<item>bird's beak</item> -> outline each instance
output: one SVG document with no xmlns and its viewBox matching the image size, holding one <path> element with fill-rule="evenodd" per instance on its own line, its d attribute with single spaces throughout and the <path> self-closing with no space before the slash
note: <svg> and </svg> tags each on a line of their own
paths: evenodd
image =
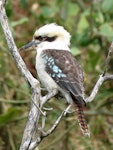
<svg viewBox="0 0 113 150">
<path fill-rule="evenodd" d="M 35 42 L 37 41 L 32 40 L 32 41 L 23 46 L 24 47 L 19 48 L 19 51 L 23 50 L 21 51 L 26 50 L 31 50 L 35 48 L 38 43 Z"/>
</svg>

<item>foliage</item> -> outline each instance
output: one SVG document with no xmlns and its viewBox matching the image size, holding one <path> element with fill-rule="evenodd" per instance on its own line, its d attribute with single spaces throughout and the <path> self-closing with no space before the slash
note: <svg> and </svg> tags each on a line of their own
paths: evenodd
<svg viewBox="0 0 113 150">
<path fill-rule="evenodd" d="M 24 0 L 18 0 L 14 1 L 8 0 L 6 5 L 6 9 L 8 17 L 10 26 L 13 33 L 14 38 L 18 47 L 20 47 L 31 40 L 35 29 L 43 25 L 51 22 L 55 22 L 63 26 L 70 32 L 72 36 L 71 45 L 71 49 L 73 54 L 81 63 L 84 69 L 85 77 L 85 85 L 86 95 L 89 95 L 99 75 L 103 72 L 104 68 L 104 64 L 106 57 L 111 41 L 113 37 L 113 24 L 112 20 L 113 14 L 112 8 L 113 4 L 113 0 L 91 0 L 93 1 L 87 0 L 86 1 L 80 0 L 34 0 L 30 1 Z M 49 149 L 49 150 L 54 149 L 54 150 L 58 149 L 59 144 L 59 149 L 70 150 L 74 150 L 75 148 L 80 150 L 95 149 L 97 150 L 112 149 L 113 141 L 113 128 L 112 126 L 113 122 L 112 118 L 113 114 L 112 112 L 113 106 L 113 82 L 106 82 L 101 88 L 96 98 L 92 103 L 87 105 L 86 115 L 91 132 L 91 139 L 84 137 L 81 133 L 74 113 L 66 116 L 54 133 L 46 139 L 41 143 L 40 148 L 44 150 Z M 10 54 L 5 41 L 4 40 L 4 36 L 1 28 L 0 33 L 0 101 L 0 150 L 8 149 L 7 150 L 11 149 L 14 150 L 18 149 L 22 137 L 22 133 L 24 129 L 27 115 L 29 110 L 30 104 L 29 100 L 30 98 L 30 89 L 26 82 L 21 75 L 18 70 Z M 52 99 L 47 105 L 47 107 L 52 107 L 54 108 L 53 112 L 49 110 L 48 114 L 46 124 L 47 122 L 47 129 L 51 126 L 56 118 L 65 107 L 65 103 L 60 99 Z M 36 78 L 35 61 L 35 52 L 26 52 L 21 54 L 29 69 Z M 109 73 L 113 74 L 112 65 L 112 59 L 109 68 Z"/>
</svg>

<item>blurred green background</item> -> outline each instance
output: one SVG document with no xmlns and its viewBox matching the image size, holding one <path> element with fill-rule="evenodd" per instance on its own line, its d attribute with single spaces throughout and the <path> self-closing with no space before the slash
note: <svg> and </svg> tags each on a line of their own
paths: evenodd
<svg viewBox="0 0 113 150">
<path fill-rule="evenodd" d="M 90 94 L 100 74 L 103 73 L 105 61 L 113 36 L 113 0 L 44 0 L 7 0 L 6 9 L 9 21 L 9 24 L 18 48 L 22 46 L 26 43 L 32 40 L 33 33 L 38 28 L 48 23 L 54 22 L 65 27 L 72 35 L 71 44 L 71 49 L 73 54 L 80 62 L 83 67 L 85 76 L 85 87 L 86 97 Z M 63 119 L 58 127 L 53 134 L 44 139 L 39 146 L 40 150 L 88 150 L 113 150 L 113 81 L 108 81 L 102 85 L 95 99 L 92 103 L 88 103 L 85 113 L 91 132 L 91 137 L 90 139 L 82 135 L 77 120 L 75 113 L 69 114 L 65 117 Z M 0 27 L 0 150 L 18 150 L 22 137 L 30 107 L 30 95 L 31 93 L 30 88 L 18 70 L 8 49 L 1 26 Z M 65 102 L 59 97 L 50 100 L 45 106 L 54 108 L 53 111 L 47 111 L 46 130 L 50 128 L 58 116 L 66 106 Z M 37 77 L 35 67 L 35 59 L 36 51 L 30 52 L 22 52 L 21 55 L 30 71 L 31 71 L 34 77 Z M 113 59 L 110 60 L 109 73 L 113 73 Z"/>
</svg>

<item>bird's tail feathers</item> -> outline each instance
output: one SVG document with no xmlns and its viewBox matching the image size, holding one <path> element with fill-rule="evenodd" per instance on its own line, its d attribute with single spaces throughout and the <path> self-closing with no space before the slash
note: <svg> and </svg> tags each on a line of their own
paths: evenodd
<svg viewBox="0 0 113 150">
<path fill-rule="evenodd" d="M 73 102 L 74 104 L 74 106 L 77 113 L 79 125 L 81 129 L 81 130 L 83 133 L 85 135 L 90 137 L 90 133 L 89 128 L 87 124 L 87 122 L 85 118 L 85 116 L 83 110 L 83 106 L 81 103 L 81 105 L 74 102 L 76 101 Z"/>
</svg>

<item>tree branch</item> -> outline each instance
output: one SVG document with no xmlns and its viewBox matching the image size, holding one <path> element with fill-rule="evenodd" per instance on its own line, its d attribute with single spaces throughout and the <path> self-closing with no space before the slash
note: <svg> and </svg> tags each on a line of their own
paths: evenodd
<svg viewBox="0 0 113 150">
<path fill-rule="evenodd" d="M 99 90 L 99 89 L 103 83 L 104 82 L 108 80 L 113 80 L 113 75 L 109 75 L 103 76 L 103 74 L 101 75 L 100 76 L 93 89 L 89 97 L 87 98 L 86 99 L 86 103 L 91 102 L 93 101 L 97 94 Z"/>
<path fill-rule="evenodd" d="M 109 49 L 107 57 L 105 61 L 105 66 L 104 73 L 101 75 L 100 76 L 93 89 L 90 95 L 86 100 L 86 103 L 91 102 L 93 101 L 95 97 L 99 90 L 99 89 L 103 83 L 104 82 L 108 80 L 113 80 L 113 75 L 106 75 L 107 72 L 109 67 L 109 63 L 111 58 L 111 54 L 113 54 L 113 40 Z"/>
<path fill-rule="evenodd" d="M 17 66 L 22 74 L 28 82 L 30 85 L 32 89 L 33 93 L 31 99 L 31 109 L 29 115 L 28 120 L 24 133 L 22 143 L 20 149 L 20 150 L 24 149 L 28 149 L 29 145 L 33 138 L 33 136 L 35 132 L 36 123 L 40 114 L 37 108 L 34 104 L 35 102 L 38 106 L 39 105 L 40 95 L 41 91 L 40 90 L 39 81 L 34 78 L 27 68 L 18 51 L 14 41 L 13 38 L 13 37 L 8 25 L 6 13 L 4 7 L 4 1 L 0 0 L 0 20 L 2 27 L 7 43 L 7 44 L 12 55 L 15 61 Z"/>
<path fill-rule="evenodd" d="M 51 134 L 52 134 L 59 124 L 63 116 L 65 116 L 68 112 L 71 106 L 70 104 L 68 107 L 67 105 L 67 107 L 61 114 L 57 119 L 53 125 L 49 130 L 45 132 L 42 130 L 41 132 L 41 136 L 37 138 L 38 139 L 34 142 L 31 143 L 33 144 L 31 144 L 29 149 L 31 150 L 38 146 L 39 144 L 43 139 L 44 138 Z"/>
<path fill-rule="evenodd" d="M 104 76 L 105 76 L 107 72 L 109 67 L 109 63 L 111 58 L 111 56 L 113 53 L 113 40 L 111 44 L 111 45 L 109 49 L 109 50 L 106 61 L 105 62 L 105 69 L 103 75 Z"/>
<path fill-rule="evenodd" d="M 12 33 L 11 32 L 9 28 L 9 26 L 7 20 L 6 12 L 4 8 L 4 3 L 2 3 L 2 0 L 0 0 L 0 20 L 2 27 L 7 43 L 7 44 L 14 59 L 16 63 L 16 64 L 20 71 L 28 82 L 32 88 L 34 88 L 38 86 L 39 86 L 39 84 L 38 80 L 35 79 L 31 74 L 27 68 L 18 51 L 15 43 L 13 39 Z"/>
</svg>

